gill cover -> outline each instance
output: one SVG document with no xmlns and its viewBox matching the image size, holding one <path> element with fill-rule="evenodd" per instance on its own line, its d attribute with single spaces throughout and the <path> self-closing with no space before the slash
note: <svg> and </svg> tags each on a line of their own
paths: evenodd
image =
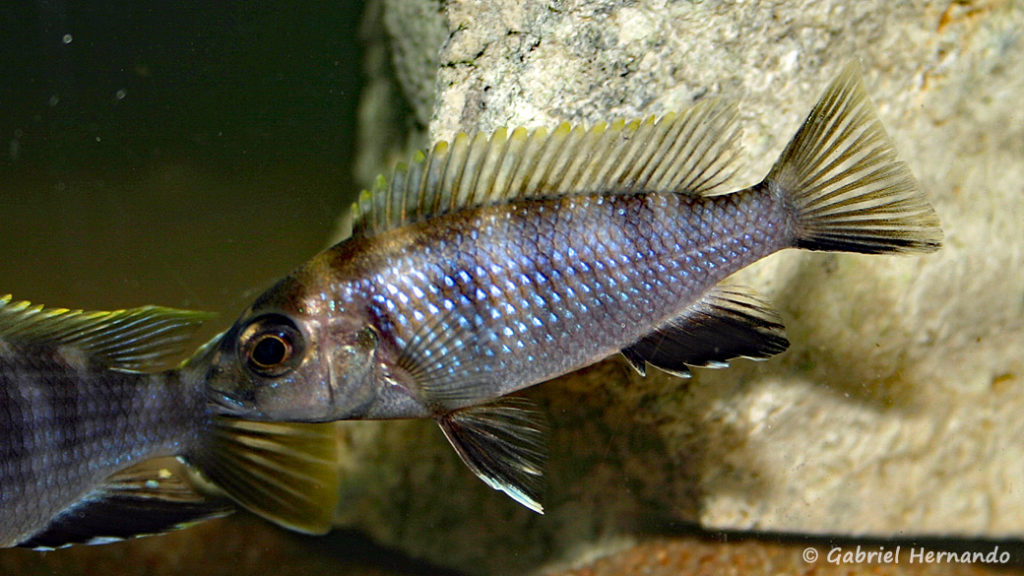
<svg viewBox="0 0 1024 576">
<path fill-rule="evenodd" d="M 324 323 L 283 312 L 275 311 L 244 315 L 210 352 L 207 391 L 215 410 L 224 415 L 260 420 L 318 422 L 357 417 L 374 398 L 373 371 L 379 339 L 373 329 L 356 326 L 342 326 L 335 322 Z"/>
</svg>

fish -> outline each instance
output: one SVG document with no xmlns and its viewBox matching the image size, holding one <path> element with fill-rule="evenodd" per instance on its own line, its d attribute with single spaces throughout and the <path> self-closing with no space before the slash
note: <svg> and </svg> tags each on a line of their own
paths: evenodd
<svg viewBox="0 0 1024 576">
<path fill-rule="evenodd" d="M 0 547 L 25 547 L 46 550 L 78 544 L 100 544 L 184 527 L 227 514 L 240 506 L 291 530 L 319 534 L 329 530 L 339 485 L 336 438 L 332 425 L 249 422 L 214 414 L 208 409 L 201 371 L 190 361 L 170 366 L 210 314 L 155 306 L 111 311 L 82 311 L 36 305 L 0 296 Z M 207 343 L 192 359 L 201 359 L 213 346 Z"/>
<path fill-rule="evenodd" d="M 541 420 L 520 396 L 506 396 L 620 353 L 641 375 L 652 367 L 685 377 L 692 367 L 723 367 L 736 358 L 768 359 L 789 347 L 781 319 L 764 298 L 729 277 L 752 263 L 787 248 L 869 254 L 922 254 L 938 250 L 943 238 L 938 216 L 907 165 L 900 160 L 864 88 L 859 66 L 853 62 L 832 81 L 763 180 L 745 188 L 732 187 L 738 154 L 737 106 L 705 98 L 683 113 L 592 126 L 463 134 L 417 154 L 359 196 L 351 209 L 351 235 L 303 264 L 254 300 L 226 333 L 210 360 L 206 383 L 215 412 L 257 420 L 319 422 L 336 420 L 433 418 L 465 464 L 486 483 L 539 513 L 545 452 Z"/>
</svg>

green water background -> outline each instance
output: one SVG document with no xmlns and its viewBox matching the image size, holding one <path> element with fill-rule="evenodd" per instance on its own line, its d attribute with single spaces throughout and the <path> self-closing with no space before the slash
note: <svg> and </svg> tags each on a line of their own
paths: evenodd
<svg viewBox="0 0 1024 576">
<path fill-rule="evenodd" d="M 196 343 L 226 328 L 249 301 L 272 282 L 326 246 L 339 216 L 357 193 L 351 174 L 358 97 L 363 73 L 360 33 L 362 2 L 305 3 L 274 0 L 257 2 L 188 0 L 178 2 L 15 0 L 0 3 L 0 293 L 53 306 L 106 309 L 155 304 L 215 311 L 220 316 L 203 329 Z M 340 532 L 316 539 L 288 533 L 243 513 L 166 536 L 44 554 L 26 550 L 0 550 L 0 574 L 263 574 L 272 565 L 275 574 L 369 574 L 418 573 L 398 555 L 377 550 L 362 535 Z"/>
<path fill-rule="evenodd" d="M 0 292 L 54 306 L 106 309 L 155 303 L 216 311 L 222 315 L 205 334 L 222 330 L 257 292 L 325 246 L 336 220 L 356 192 L 349 173 L 355 138 L 355 113 L 362 73 L 359 30 L 362 2 L 161 2 L 36 0 L 2 3 L 0 12 Z"/>
</svg>

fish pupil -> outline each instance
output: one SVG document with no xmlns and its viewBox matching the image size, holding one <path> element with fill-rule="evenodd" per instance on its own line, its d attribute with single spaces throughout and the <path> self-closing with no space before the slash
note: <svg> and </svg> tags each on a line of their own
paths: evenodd
<svg viewBox="0 0 1024 576">
<path fill-rule="evenodd" d="M 305 347 L 304 339 L 302 333 L 292 320 L 280 314 L 268 314 L 255 319 L 248 324 L 237 341 L 239 348 L 239 358 L 242 358 L 246 368 L 256 377 L 269 378 L 279 377 L 293 369 L 300 363 Z"/>
<path fill-rule="evenodd" d="M 260 336 L 252 348 L 250 357 L 253 362 L 260 367 L 264 368 L 275 367 L 285 362 L 289 357 L 291 348 L 287 342 L 279 335 L 275 334 L 265 334 Z"/>
</svg>

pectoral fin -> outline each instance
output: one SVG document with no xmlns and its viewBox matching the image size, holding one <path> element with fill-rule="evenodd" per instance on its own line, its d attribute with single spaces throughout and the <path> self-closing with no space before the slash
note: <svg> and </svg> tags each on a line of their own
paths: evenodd
<svg viewBox="0 0 1024 576">
<path fill-rule="evenodd" d="M 257 422 L 217 417 L 211 439 L 201 452 L 188 456 L 206 479 L 237 503 L 254 513 L 283 527 L 308 534 L 322 534 L 329 531 L 339 496 L 340 479 L 337 461 L 337 440 L 333 423 L 320 424 Z"/>
<path fill-rule="evenodd" d="M 454 309 L 427 319 L 416 331 L 402 351 L 396 364 L 410 376 L 421 393 L 426 404 L 446 410 L 486 402 L 500 395 L 502 382 L 496 380 L 491 372 L 489 355 L 481 346 L 477 334 L 481 327 L 482 318 L 467 321 L 459 319 Z"/>
<path fill-rule="evenodd" d="M 231 513 L 235 508 L 227 498 L 198 494 L 187 480 L 183 464 L 173 459 L 160 459 L 143 463 L 112 476 L 104 485 L 82 500 L 54 517 L 46 528 L 17 545 L 40 550 L 50 550 L 78 544 L 100 544 L 184 528 L 192 524 Z"/>
<path fill-rule="evenodd" d="M 439 424 L 446 437 L 464 462 L 480 479 L 493 488 L 504 492 L 519 503 L 536 512 L 543 513 L 543 507 L 540 502 L 541 482 L 546 456 L 543 422 L 527 401 L 521 398 L 505 398 L 495 403 L 463 409 L 448 414 L 439 419 Z"/>
<path fill-rule="evenodd" d="M 689 366 L 708 367 L 724 367 L 732 358 L 743 357 L 762 360 L 783 351 L 789 346 L 780 317 L 762 300 L 745 288 L 719 286 L 713 290 L 682 314 L 622 351 L 632 366 L 643 375 L 645 362 L 662 370 L 682 376 L 689 376 Z"/>
</svg>

